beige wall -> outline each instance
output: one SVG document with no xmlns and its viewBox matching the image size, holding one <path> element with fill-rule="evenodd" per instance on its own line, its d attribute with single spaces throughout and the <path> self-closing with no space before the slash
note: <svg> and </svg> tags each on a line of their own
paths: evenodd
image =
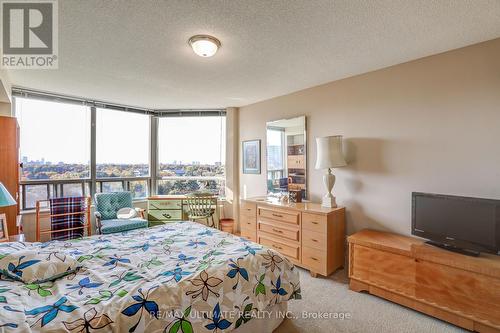
<svg viewBox="0 0 500 333">
<path fill-rule="evenodd" d="M 238 154 L 239 150 L 238 137 L 238 116 L 239 112 L 238 108 L 231 107 L 226 109 L 226 159 L 225 164 L 226 168 L 226 184 L 225 188 L 226 198 L 224 205 L 223 218 L 233 218 L 238 216 L 239 182 L 239 161 Z"/>
<path fill-rule="evenodd" d="M 348 234 L 363 228 L 383 229 L 406 234 L 410 234 L 411 202 L 411 191 L 419 191 L 485 197 L 500 198 L 500 39 L 490 41 L 327 84 L 240 108 L 240 140 L 262 139 L 262 175 L 240 175 L 240 197 L 266 194 L 265 122 L 306 114 L 308 125 L 308 181 L 310 198 L 318 202 L 323 194 L 322 171 L 313 169 L 316 156 L 315 137 L 340 134 L 344 136 L 348 167 L 335 170 L 337 181 L 334 190 L 339 204 L 347 207 Z"/>
<path fill-rule="evenodd" d="M 4 70 L 0 70 L 0 116 L 11 116 L 11 85 L 10 80 L 6 71 Z"/>
<path fill-rule="evenodd" d="M 11 116 L 11 103 L 0 102 L 0 116 Z"/>
<path fill-rule="evenodd" d="M 0 102 L 9 103 L 10 103 L 11 99 L 11 91 L 12 87 L 11 83 L 10 78 L 6 70 L 4 70 L 0 69 Z"/>
</svg>

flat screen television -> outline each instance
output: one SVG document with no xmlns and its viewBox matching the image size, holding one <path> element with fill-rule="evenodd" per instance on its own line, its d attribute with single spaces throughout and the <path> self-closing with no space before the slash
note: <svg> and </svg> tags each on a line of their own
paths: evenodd
<svg viewBox="0 0 500 333">
<path fill-rule="evenodd" d="M 500 200 L 486 199 L 435 194 L 412 192 L 412 234 L 430 240 L 430 243 L 450 250 L 472 255 L 477 255 L 481 252 L 500 254 Z"/>
</svg>

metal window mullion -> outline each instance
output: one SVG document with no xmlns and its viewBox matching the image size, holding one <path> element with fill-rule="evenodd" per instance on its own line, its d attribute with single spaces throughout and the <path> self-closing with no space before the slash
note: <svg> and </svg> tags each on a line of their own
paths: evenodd
<svg viewBox="0 0 500 333">
<path fill-rule="evenodd" d="M 21 185 L 22 187 L 22 205 L 23 209 L 26 209 L 26 185 Z"/>
<path fill-rule="evenodd" d="M 150 170 L 149 193 L 151 195 L 157 195 L 158 183 L 159 166 L 158 153 L 158 135 L 159 121 L 158 117 L 154 116 L 150 116 L 150 141 L 149 139 L 150 145 Z"/>
<path fill-rule="evenodd" d="M 91 154 L 90 159 L 90 186 L 89 184 L 91 198 L 93 198 L 95 195 L 97 187 L 96 180 L 97 176 L 96 175 L 96 119 L 97 121 L 96 107 L 92 105 L 91 110 L 91 125 L 90 127 L 91 131 L 90 140 L 91 138 L 90 146 L 90 150 Z M 102 191 L 102 182 L 101 185 L 101 193 Z"/>
</svg>

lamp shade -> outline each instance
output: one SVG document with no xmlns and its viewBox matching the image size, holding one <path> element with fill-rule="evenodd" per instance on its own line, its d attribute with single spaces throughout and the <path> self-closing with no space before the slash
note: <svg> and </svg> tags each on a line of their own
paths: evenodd
<svg viewBox="0 0 500 333">
<path fill-rule="evenodd" d="M 3 207 L 16 205 L 16 201 L 14 199 L 10 194 L 3 184 L 0 181 L 0 207 Z"/>
<path fill-rule="evenodd" d="M 340 167 L 347 165 L 342 152 L 342 136 L 332 136 L 316 138 L 317 148 L 317 152 L 316 169 L 324 169 Z"/>
</svg>

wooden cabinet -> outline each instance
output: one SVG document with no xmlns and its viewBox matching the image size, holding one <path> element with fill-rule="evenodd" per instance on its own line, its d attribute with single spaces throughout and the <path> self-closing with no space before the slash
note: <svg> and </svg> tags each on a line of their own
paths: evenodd
<svg viewBox="0 0 500 333">
<path fill-rule="evenodd" d="M 500 256 L 483 254 L 479 257 L 470 257 L 431 246 L 416 238 L 369 230 L 364 230 L 349 237 L 349 268 L 350 288 L 356 291 L 365 291 L 441 319 L 470 330 L 481 332 L 500 332 Z"/>
<path fill-rule="evenodd" d="M 269 201 L 265 198 L 245 199 L 241 203 L 240 216 L 241 236 L 274 249 L 284 255 L 296 265 L 309 269 L 313 276 L 319 274 L 327 276 L 344 265 L 345 227 L 345 208 L 328 209 L 314 203 L 296 203 L 284 204 Z"/>
<path fill-rule="evenodd" d="M 187 220 L 187 215 L 184 208 L 183 200 L 183 196 L 174 196 L 162 197 L 158 196 L 148 198 L 148 221 L 150 226 L 153 226 L 166 223 L 178 221 Z"/>
<path fill-rule="evenodd" d="M 147 218 L 150 226 L 154 226 L 164 224 L 171 222 L 188 220 L 188 216 L 186 200 L 186 195 L 158 195 L 156 196 L 152 196 L 148 198 Z M 214 215 L 215 225 L 218 226 L 221 214 L 220 211 L 223 202 L 218 200 L 217 206 L 214 206 L 215 211 Z"/>
<path fill-rule="evenodd" d="M 4 117 L 0 116 L 0 180 L 15 199 L 19 202 L 19 127 L 16 118 L 10 117 Z M 11 236 L 17 234 L 16 220 L 19 213 L 19 205 L 0 208 L 0 214 L 6 214 L 7 218 L 8 232 Z"/>
</svg>

